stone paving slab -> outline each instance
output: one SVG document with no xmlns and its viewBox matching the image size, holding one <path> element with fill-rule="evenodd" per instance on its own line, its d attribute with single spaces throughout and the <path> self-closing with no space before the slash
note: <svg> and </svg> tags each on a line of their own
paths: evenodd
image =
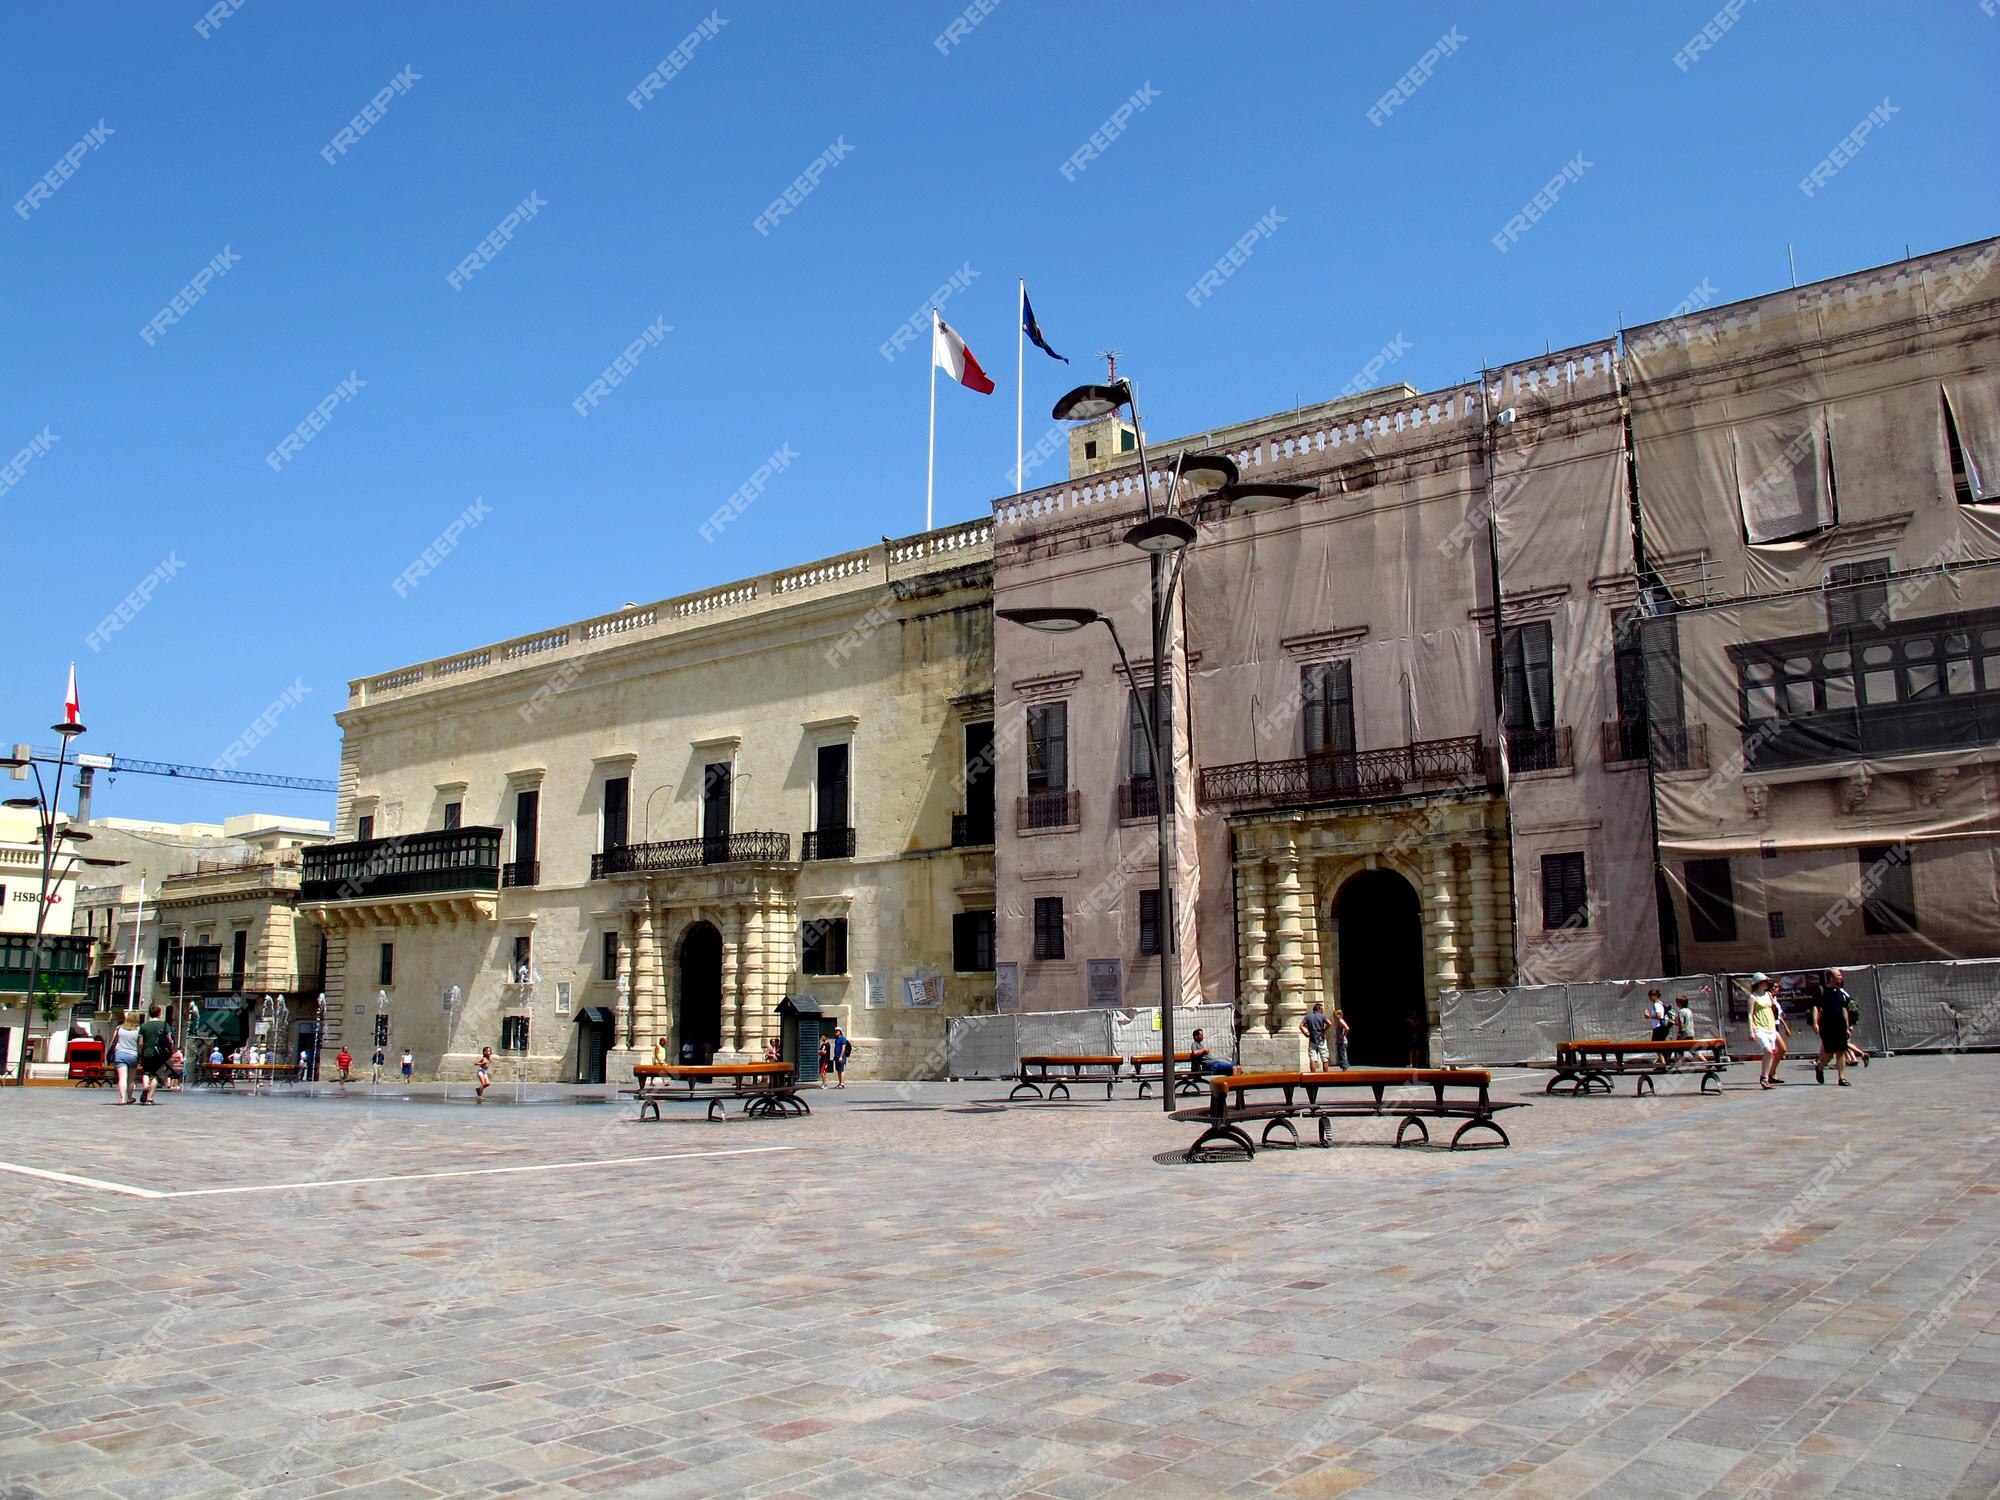
<svg viewBox="0 0 2000 1500">
<path fill-rule="evenodd" d="M 1393 1149 L 1393 1121 L 1337 1121 L 1338 1145 L 1193 1167 L 1179 1159 L 1195 1131 L 1134 1100 L 1005 1104 L 1005 1084 L 861 1085 L 815 1097 L 811 1119 L 707 1123 L 692 1109 L 644 1124 L 608 1103 L 187 1094 L 138 1110 L 91 1091 L 0 1092 L 0 1161 L 181 1196 L 151 1198 L 0 1172 L 7 1235 L 0 1257 L 0 1496 L 358 1495 L 1133 1496 L 1994 1495 L 2000 1474 L 2000 1057 L 1888 1059 L 1847 1089 L 1732 1085 L 1721 1097 L 1545 1099 L 1534 1075 L 1503 1077 L 1511 1150 Z"/>
</svg>

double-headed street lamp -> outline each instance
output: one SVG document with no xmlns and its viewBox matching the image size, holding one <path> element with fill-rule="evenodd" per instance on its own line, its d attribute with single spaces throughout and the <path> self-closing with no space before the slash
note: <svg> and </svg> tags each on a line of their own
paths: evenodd
<svg viewBox="0 0 2000 1500">
<path fill-rule="evenodd" d="M 1079 387 L 1058 400 L 1051 414 L 1056 420 L 1087 421 L 1129 408 L 1137 440 L 1145 518 L 1126 532 L 1124 542 L 1148 555 L 1152 674 L 1150 712 L 1141 717 L 1154 770 L 1160 937 L 1160 996 L 1163 1066 L 1162 1108 L 1170 1114 L 1175 1106 L 1173 1008 L 1178 996 L 1178 933 L 1172 875 L 1173 746 L 1167 743 L 1168 712 L 1174 681 L 1169 655 L 1171 609 L 1188 548 L 1197 540 L 1196 528 L 1175 509 L 1182 502 L 1190 509 L 1216 496 L 1240 511 L 1271 509 L 1315 492 L 1316 486 L 1300 484 L 1239 484 L 1237 465 L 1225 455 L 1181 453 L 1176 459 L 1161 502 L 1156 508 L 1135 394 L 1128 379 Z M 1052 606 L 996 609 L 999 619 L 1049 633 L 1071 633 L 1101 622 L 1109 630 L 1130 688 L 1139 686 L 1112 617 L 1093 608 Z"/>
<path fill-rule="evenodd" d="M 51 727 L 61 740 L 53 788 L 45 784 L 33 755 L 0 757 L 0 766 L 16 772 L 31 772 L 37 785 L 37 797 L 7 799 L 4 805 L 12 809 L 33 809 L 39 813 L 40 883 L 27 992 L 24 998 L 22 1037 L 16 1075 L 17 1084 L 26 1085 L 29 1060 L 29 1038 L 43 966 L 43 942 L 52 886 L 67 876 L 78 862 L 90 865 L 110 865 L 113 861 L 85 859 L 76 851 L 65 851 L 68 859 L 59 873 L 55 868 L 58 849 L 65 843 L 87 843 L 93 836 L 86 830 L 68 827 L 57 829 L 56 822 L 70 741 L 86 731 L 81 723 L 59 723 Z"/>
</svg>

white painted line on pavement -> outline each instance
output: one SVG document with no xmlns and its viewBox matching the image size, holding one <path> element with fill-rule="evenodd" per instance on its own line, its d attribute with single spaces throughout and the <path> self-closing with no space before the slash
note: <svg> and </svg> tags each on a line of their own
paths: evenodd
<svg viewBox="0 0 2000 1500">
<path fill-rule="evenodd" d="M 632 1165 L 675 1160 L 725 1157 L 797 1150 L 791 1146 L 768 1146 L 577 1161 L 531 1164 L 361 1177 L 310 1180 L 291 1183 L 230 1186 L 146 1193 L 151 1197 L 178 1198 L 285 1191 L 314 1188 L 523 1173 L 619 1165 Z"/>
<path fill-rule="evenodd" d="M 156 1199 L 173 1195 L 162 1191 L 126 1185 L 99 1179 L 3 1162 L 0 1162 L 0 1171 L 12 1172 L 35 1178 L 148 1199 Z"/>
</svg>

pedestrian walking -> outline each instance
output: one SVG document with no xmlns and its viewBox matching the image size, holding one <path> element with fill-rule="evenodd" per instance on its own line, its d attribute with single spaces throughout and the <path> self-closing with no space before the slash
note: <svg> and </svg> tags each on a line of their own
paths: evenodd
<svg viewBox="0 0 2000 1500">
<path fill-rule="evenodd" d="M 165 1078 L 165 1086 L 168 1091 L 179 1091 L 185 1076 L 185 1062 L 182 1050 L 177 1044 L 169 1056 Z"/>
<path fill-rule="evenodd" d="M 349 1082 L 353 1058 L 344 1045 L 337 1054 L 335 1059 L 338 1072 L 338 1081 L 344 1085 Z"/>
<path fill-rule="evenodd" d="M 476 1085 L 476 1103 L 483 1102 L 483 1096 L 491 1084 L 492 1046 L 485 1046 L 475 1063 Z"/>
<path fill-rule="evenodd" d="M 664 1036 L 659 1036 L 652 1049 L 651 1065 L 655 1067 L 664 1067 L 668 1064 L 669 1056 L 669 1045 L 668 1038 Z"/>
<path fill-rule="evenodd" d="M 823 1039 L 820 1044 L 818 1059 L 819 1083 L 824 1088 L 826 1075 L 832 1070 L 833 1061 L 832 1054 L 832 1044 L 830 1039 Z"/>
<path fill-rule="evenodd" d="M 1694 1036 L 1694 1019 L 1689 998 L 1684 994 L 1676 997 L 1673 1013 L 1675 1038 L 1681 1040 L 1692 1040 Z"/>
<path fill-rule="evenodd" d="M 130 1104 L 133 1079 L 140 1060 L 140 1038 L 139 1013 L 135 1010 L 125 1011 L 113 1035 L 111 1050 L 116 1076 L 120 1105 Z"/>
<path fill-rule="evenodd" d="M 1655 1042 L 1668 1040 L 1672 1027 L 1671 1017 L 1660 990 L 1656 987 L 1649 990 L 1645 1014 L 1646 1021 L 1650 1028 L 1650 1038 Z"/>
<path fill-rule="evenodd" d="M 1350 1027 L 1341 1008 L 1336 1007 L 1333 1018 L 1337 1068 L 1344 1071 L 1350 1067 L 1349 1052 Z"/>
<path fill-rule="evenodd" d="M 380 1073 L 385 1063 L 385 1049 L 379 1045 L 374 1048 L 371 1058 L 371 1083 L 378 1083 Z"/>
<path fill-rule="evenodd" d="M 139 1104 L 152 1104 L 156 1085 L 165 1074 L 172 1057 L 173 1039 L 159 1004 L 150 1007 L 146 1020 L 139 1026 Z"/>
<path fill-rule="evenodd" d="M 765 1044 L 763 1055 L 763 1061 L 768 1064 L 775 1064 L 781 1062 L 782 1058 L 781 1044 L 777 1038 L 768 1038 Z"/>
<path fill-rule="evenodd" d="M 835 1085 L 836 1089 L 844 1089 L 844 1071 L 853 1051 L 853 1045 L 840 1027 L 836 1025 L 830 1050 L 837 1081 Z"/>
<path fill-rule="evenodd" d="M 1815 997 L 1814 1022 L 1821 1043 L 1815 1063 L 1816 1082 L 1823 1086 L 1825 1070 L 1829 1057 L 1834 1063 L 1838 1086 L 1851 1086 L 1845 1075 L 1848 1064 L 1851 1044 L 1850 1008 L 1858 1010 L 1844 984 L 1844 972 L 1838 968 L 1829 970 Z"/>
<path fill-rule="evenodd" d="M 411 1082 L 413 1078 L 414 1059 L 412 1051 L 406 1047 L 401 1054 L 400 1067 L 402 1079 L 407 1084 Z"/>
<path fill-rule="evenodd" d="M 1785 1082 L 1778 1075 L 1778 1068 L 1785 1055 L 1785 1035 L 1788 1029 L 1781 1003 L 1767 974 L 1759 970 L 1751 976 L 1749 988 L 1749 1023 L 1752 1036 L 1762 1055 L 1759 1087 L 1767 1089 Z"/>
<path fill-rule="evenodd" d="M 1299 1030 L 1307 1039 L 1308 1071 L 1328 1071 L 1328 1035 L 1332 1027 L 1323 1002 L 1315 1001 L 1300 1023 Z"/>
</svg>

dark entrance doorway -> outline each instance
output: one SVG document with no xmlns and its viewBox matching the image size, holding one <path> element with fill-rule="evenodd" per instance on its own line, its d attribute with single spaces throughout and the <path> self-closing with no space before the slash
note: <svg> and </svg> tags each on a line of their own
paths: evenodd
<svg viewBox="0 0 2000 1500">
<path fill-rule="evenodd" d="M 1357 1066 L 1406 1066 L 1424 1061 L 1427 1045 L 1422 944 L 1422 915 L 1417 891 L 1400 875 L 1383 869 L 1353 875 L 1338 891 L 1335 912 L 1339 936 L 1339 1002 L 1350 1028 L 1350 1061 Z"/>
<path fill-rule="evenodd" d="M 611 1012 L 605 1008 L 589 1007 L 578 1011 L 573 1020 L 577 1028 L 576 1081 L 583 1084 L 600 1084 L 605 1082 L 607 1055 L 614 1041 L 614 1025 Z"/>
<path fill-rule="evenodd" d="M 679 956 L 677 995 L 678 1043 L 684 1051 L 691 1044 L 695 1064 L 709 1064 L 722 1041 L 722 942 L 719 932 L 705 921 L 692 926 L 682 941 Z"/>
</svg>

